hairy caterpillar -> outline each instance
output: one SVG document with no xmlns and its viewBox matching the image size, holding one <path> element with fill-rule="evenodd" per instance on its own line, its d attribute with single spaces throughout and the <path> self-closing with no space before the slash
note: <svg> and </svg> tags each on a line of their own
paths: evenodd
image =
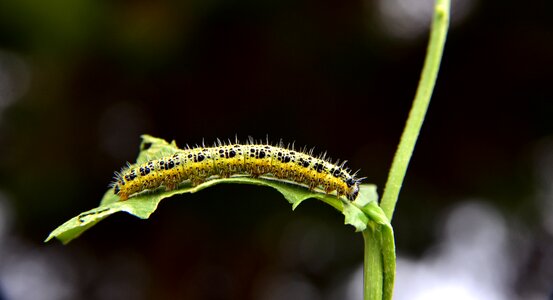
<svg viewBox="0 0 553 300">
<path fill-rule="evenodd" d="M 248 175 L 253 177 L 270 176 L 306 186 L 310 189 L 320 188 L 327 193 L 335 192 L 339 196 L 345 196 L 353 202 L 359 193 L 359 184 L 363 178 L 357 178 L 344 166 L 346 161 L 333 163 L 324 155 L 317 157 L 312 156 L 312 151 L 297 151 L 289 147 L 285 147 L 281 144 L 272 146 L 268 143 L 256 143 L 251 139 L 247 144 L 229 144 L 218 142 L 212 147 L 187 147 L 171 155 L 140 164 L 130 165 L 116 173 L 112 185 L 114 193 L 119 196 L 121 200 L 126 200 L 134 194 L 147 190 L 152 190 L 162 186 L 169 190 L 175 189 L 181 182 L 190 181 L 194 186 L 214 177 L 225 178 L 235 175 Z"/>
</svg>

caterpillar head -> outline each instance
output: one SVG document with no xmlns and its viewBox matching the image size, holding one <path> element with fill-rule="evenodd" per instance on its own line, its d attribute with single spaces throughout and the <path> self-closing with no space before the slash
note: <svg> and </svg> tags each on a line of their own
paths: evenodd
<svg viewBox="0 0 553 300">
<path fill-rule="evenodd" d="M 353 201 L 356 199 L 359 193 L 359 187 L 361 180 L 362 179 L 356 179 L 353 177 L 349 177 L 346 181 L 346 183 L 349 189 L 347 196 L 348 200 Z"/>
<path fill-rule="evenodd" d="M 111 183 L 110 187 L 113 188 L 113 194 L 114 194 L 120 197 L 120 200 L 127 200 L 128 198 L 127 190 L 123 191 L 125 183 L 124 179 L 123 179 L 119 176 L 116 180 Z"/>
<path fill-rule="evenodd" d="M 123 201 L 128 199 L 129 195 L 127 190 L 123 191 L 122 190 L 122 185 L 124 185 L 124 181 L 117 181 L 113 183 L 113 193 L 118 196 L 119 196 L 120 200 Z"/>
<path fill-rule="evenodd" d="M 114 194 L 117 195 L 119 194 L 120 190 L 120 188 L 119 183 L 114 183 L 113 186 Z"/>
</svg>

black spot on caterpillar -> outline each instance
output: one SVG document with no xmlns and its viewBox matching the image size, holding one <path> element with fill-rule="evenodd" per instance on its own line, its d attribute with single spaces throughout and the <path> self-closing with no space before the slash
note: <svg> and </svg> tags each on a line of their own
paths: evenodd
<svg viewBox="0 0 553 300">
<path fill-rule="evenodd" d="M 185 181 L 190 181 L 194 186 L 213 178 L 225 178 L 236 175 L 248 175 L 254 177 L 269 176 L 307 186 L 310 189 L 320 188 L 327 193 L 331 193 L 335 191 L 338 196 L 345 196 L 351 201 L 355 200 L 359 192 L 359 184 L 363 178 L 357 178 L 345 166 L 345 161 L 333 163 L 324 155 L 316 157 L 312 155 L 312 151 L 297 151 L 292 148 L 280 145 L 271 145 L 267 143 L 257 143 L 250 139 L 249 143 L 243 144 L 238 143 L 232 144 L 218 143 L 211 147 L 188 147 L 168 156 L 153 160 L 140 164 L 130 165 L 115 173 L 115 177 L 112 185 L 114 193 L 123 201 L 137 193 L 147 190 L 153 190 L 163 185 L 167 190 L 174 190 L 177 185 Z"/>
</svg>

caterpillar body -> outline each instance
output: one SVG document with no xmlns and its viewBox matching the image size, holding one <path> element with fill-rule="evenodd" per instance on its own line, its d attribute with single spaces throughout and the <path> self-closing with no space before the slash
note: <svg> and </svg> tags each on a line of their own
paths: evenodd
<svg viewBox="0 0 553 300">
<path fill-rule="evenodd" d="M 174 190 L 181 182 L 190 181 L 194 186 L 216 177 L 225 178 L 236 175 L 246 175 L 254 177 L 269 176 L 307 186 L 310 189 L 320 188 L 327 193 L 331 193 L 335 191 L 338 196 L 345 196 L 351 201 L 355 200 L 359 192 L 359 184 L 363 178 L 357 178 L 345 166 L 345 161 L 341 163 L 333 163 L 324 156 L 314 157 L 311 151 L 297 151 L 289 147 L 284 147 L 281 143 L 275 146 L 265 143 L 257 143 L 251 140 L 245 144 L 238 143 L 232 144 L 218 143 L 211 147 L 188 147 L 178 151 L 171 155 L 140 164 L 130 165 L 115 173 L 114 181 L 112 185 L 114 193 L 123 201 L 136 194 L 146 190 L 152 190 L 163 186 L 168 190 Z"/>
</svg>

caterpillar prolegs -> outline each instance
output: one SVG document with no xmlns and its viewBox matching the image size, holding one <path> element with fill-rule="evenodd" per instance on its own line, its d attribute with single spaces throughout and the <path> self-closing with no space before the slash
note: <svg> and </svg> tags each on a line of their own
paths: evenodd
<svg viewBox="0 0 553 300">
<path fill-rule="evenodd" d="M 316 157 L 312 156 L 312 151 L 297 151 L 289 147 L 285 147 L 281 144 L 273 145 L 251 141 L 245 144 L 226 144 L 219 142 L 211 147 L 188 147 L 178 151 L 174 154 L 140 164 L 130 165 L 116 173 L 112 185 L 114 193 L 119 196 L 121 200 L 126 200 L 135 194 L 163 186 L 168 190 L 174 190 L 181 182 L 190 181 L 194 186 L 213 178 L 225 178 L 236 175 L 248 175 L 253 177 L 268 176 L 306 186 L 310 189 L 319 188 L 330 194 L 335 191 L 338 196 L 345 196 L 351 201 L 355 200 L 359 192 L 359 184 L 363 178 L 357 178 L 345 166 L 345 161 L 341 163 L 333 163 L 323 155 Z"/>
</svg>

